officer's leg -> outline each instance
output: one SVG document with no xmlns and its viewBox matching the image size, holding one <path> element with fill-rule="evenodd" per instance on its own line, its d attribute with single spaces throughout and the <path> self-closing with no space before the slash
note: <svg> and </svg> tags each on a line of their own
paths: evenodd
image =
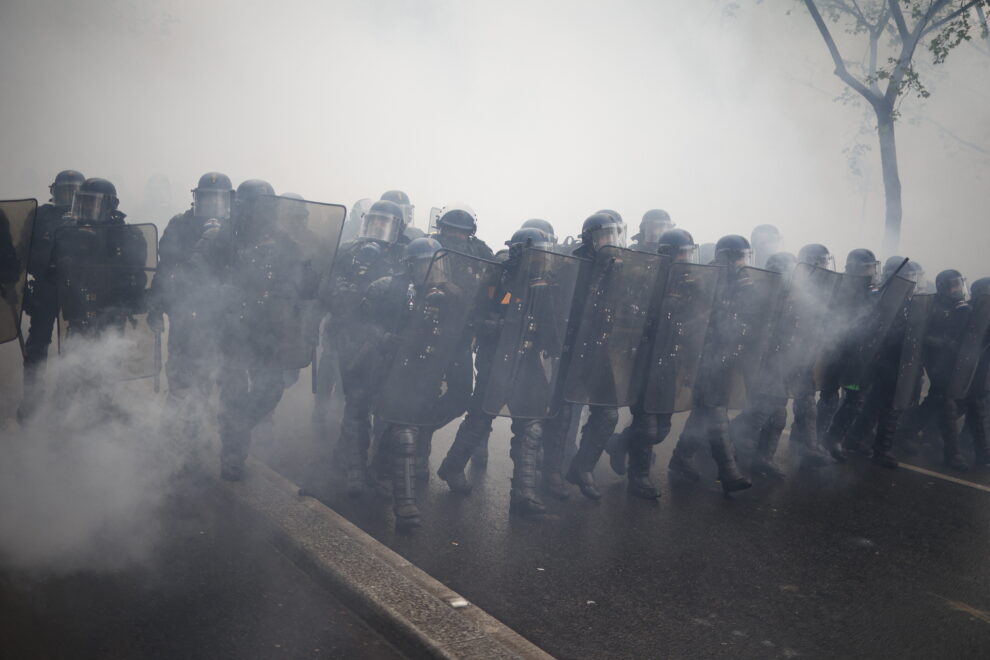
<svg viewBox="0 0 990 660">
<path fill-rule="evenodd" d="M 669 433 L 671 425 L 671 414 L 648 414 L 639 405 L 632 407 L 633 420 L 629 428 L 628 455 L 628 479 L 627 488 L 630 493 L 644 499 L 656 500 L 661 495 L 649 478 L 649 474 L 652 461 L 653 447 L 663 441 Z"/>
<path fill-rule="evenodd" d="M 541 483 L 543 491 L 559 499 L 565 499 L 569 496 L 568 487 L 562 476 L 564 457 L 564 452 L 567 430 L 571 420 L 572 408 L 571 404 L 564 404 L 556 415 L 544 421 L 543 426 L 543 459 L 541 467 L 542 479 Z"/>
<path fill-rule="evenodd" d="M 705 426 L 712 455 L 718 467 L 718 478 L 722 485 L 723 491 L 727 493 L 750 488 L 752 484 L 749 479 L 740 472 L 736 463 L 729 433 L 727 412 L 725 407 L 718 406 L 705 406 L 701 409 L 706 422 Z"/>
<path fill-rule="evenodd" d="M 393 490 L 393 510 L 395 515 L 397 530 L 408 530 L 420 526 L 420 513 L 416 502 L 415 483 L 415 459 L 418 429 L 411 426 L 392 426 L 387 432 L 390 438 L 390 450 L 392 466 Z"/>
<path fill-rule="evenodd" d="M 22 400 L 17 411 L 18 421 L 22 424 L 27 422 L 44 399 L 45 393 L 44 379 L 48 352 L 56 322 L 57 306 L 55 291 L 53 285 L 36 280 L 34 286 L 32 309 L 28 334 L 24 347 L 25 352 L 24 363 Z"/>
<path fill-rule="evenodd" d="M 367 375 L 357 370 L 342 373 L 344 406 L 336 456 L 341 462 L 345 479 L 345 490 L 348 495 L 354 497 L 362 495 L 365 491 L 368 481 L 368 456 L 372 427 L 370 393 L 366 383 Z"/>
<path fill-rule="evenodd" d="M 464 474 L 464 469 L 477 446 L 486 439 L 491 430 L 494 417 L 483 412 L 480 408 L 480 403 L 475 404 L 476 399 L 472 398 L 472 409 L 468 411 L 458 428 L 455 438 L 438 471 L 438 476 L 446 482 L 451 490 L 458 493 L 466 494 L 470 492 L 471 487 Z"/>
<path fill-rule="evenodd" d="M 578 450 L 571 462 L 566 478 L 568 482 L 578 486 L 583 494 L 590 499 L 596 500 L 601 498 L 601 493 L 596 489 L 592 472 L 600 457 L 609 438 L 613 433 L 618 420 L 618 408 L 610 406 L 589 406 L 590 412 L 588 420 L 583 428 Z"/>
<path fill-rule="evenodd" d="M 221 445 L 221 477 L 226 480 L 237 481 L 243 477 L 244 464 L 248 454 L 250 443 L 250 425 L 246 424 L 246 419 L 243 410 L 248 397 L 249 387 L 249 378 L 246 370 L 240 369 L 224 368 L 220 378 L 220 401 L 219 426 Z"/>
<path fill-rule="evenodd" d="M 990 467 L 990 394 L 983 392 L 978 392 L 969 398 L 966 408 L 966 426 L 973 440 L 975 460 L 975 466 L 979 468 Z"/>
<path fill-rule="evenodd" d="M 879 410 L 880 406 L 878 400 L 880 394 L 875 385 L 864 397 L 863 407 L 860 413 L 853 421 L 843 443 L 844 449 L 848 452 L 853 452 L 865 455 L 869 453 L 868 448 L 872 443 L 878 422 Z M 883 379 L 882 375 L 878 380 Z"/>
<path fill-rule="evenodd" d="M 752 472 L 761 474 L 778 479 L 785 479 L 786 473 L 776 464 L 774 459 L 783 430 L 786 426 L 787 418 L 787 399 L 779 397 L 768 397 L 765 401 L 767 413 L 758 434 L 753 460 L 751 467 Z"/>
<path fill-rule="evenodd" d="M 541 514 L 546 511 L 546 507 L 540 499 L 536 491 L 537 465 L 542 439 L 542 420 L 514 419 L 512 423 L 511 457 L 513 462 L 513 472 L 510 496 L 510 511 L 524 515 Z"/>
<path fill-rule="evenodd" d="M 613 471 L 619 475 L 626 475 L 627 471 L 626 465 L 629 449 L 629 444 L 632 431 L 632 426 L 631 424 L 620 432 L 612 435 L 606 445 L 605 451 L 609 456 L 610 465 Z"/>
<path fill-rule="evenodd" d="M 673 452 L 668 466 L 669 470 L 692 481 L 699 481 L 701 476 L 693 464 L 693 457 L 706 438 L 705 415 L 696 408 L 691 411 Z"/>
<path fill-rule="evenodd" d="M 430 466 L 429 462 L 432 451 L 432 441 L 436 428 L 432 427 L 420 427 L 417 440 L 416 469 L 415 471 L 417 480 L 424 482 L 428 482 L 430 478 Z"/>
<path fill-rule="evenodd" d="M 844 397 L 839 407 L 828 426 L 826 433 L 826 446 L 835 460 L 841 462 L 848 458 L 844 447 L 846 437 L 854 421 L 862 412 L 865 397 L 867 390 L 860 387 L 844 387 Z"/>
<path fill-rule="evenodd" d="M 968 466 L 960 451 L 959 440 L 959 427 L 960 409 L 959 402 L 947 396 L 942 392 L 938 392 L 936 420 L 943 440 L 943 459 L 946 466 L 954 470 L 963 471 L 967 470 Z"/>
</svg>

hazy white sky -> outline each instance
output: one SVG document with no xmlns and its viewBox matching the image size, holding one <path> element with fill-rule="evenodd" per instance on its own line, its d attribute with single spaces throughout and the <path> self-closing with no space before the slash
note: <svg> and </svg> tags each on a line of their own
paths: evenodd
<svg viewBox="0 0 990 660">
<path fill-rule="evenodd" d="M 266 178 L 280 191 L 345 204 L 397 187 L 407 191 L 417 206 L 421 226 L 431 205 L 465 201 L 478 211 L 481 237 L 496 246 L 528 217 L 545 217 L 564 235 L 576 232 L 585 216 L 604 206 L 619 210 L 633 229 L 646 208 L 664 207 L 701 242 L 770 221 L 781 227 L 792 251 L 809 241 L 826 242 L 841 259 L 852 246 L 879 246 L 883 213 L 877 147 L 867 156 L 866 180 L 852 177 L 843 150 L 855 143 L 862 111 L 832 102 L 842 89 L 813 24 L 800 4 L 787 0 L 748 3 L 732 18 L 717 0 L 623 1 L 614 2 L 324 1 L 164 2 L 5 0 L 0 6 L 0 80 L 3 84 L 0 191 L 5 196 L 41 196 L 55 171 L 69 167 L 117 182 L 124 210 L 135 220 L 166 222 L 141 206 L 146 180 L 158 172 L 170 179 L 174 212 L 189 206 L 188 191 L 202 172 L 219 169 L 235 179 Z M 990 243 L 987 219 L 989 157 L 959 144 L 947 131 L 990 151 L 990 59 L 964 46 L 932 83 L 934 98 L 908 106 L 899 137 L 905 209 L 904 252 L 921 260 L 930 272 L 958 264 L 974 278 L 990 272 L 982 253 Z"/>
</svg>

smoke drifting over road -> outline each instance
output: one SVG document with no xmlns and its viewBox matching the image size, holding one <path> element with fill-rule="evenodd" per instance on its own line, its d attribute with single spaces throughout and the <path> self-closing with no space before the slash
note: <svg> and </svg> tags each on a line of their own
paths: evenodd
<svg viewBox="0 0 990 660">
<path fill-rule="evenodd" d="M 422 227 L 429 207 L 463 199 L 479 212 L 481 237 L 497 245 L 527 217 L 547 217 L 566 236 L 597 207 L 617 208 L 632 225 L 646 208 L 664 207 L 702 243 L 767 221 L 781 226 L 791 252 L 810 241 L 827 243 L 840 258 L 852 247 L 879 245 L 883 212 L 877 150 L 865 153 L 861 179 L 853 176 L 846 161 L 862 127 L 862 110 L 833 102 L 843 91 L 812 21 L 798 3 L 744 3 L 731 15 L 723 2 L 502 2 L 286 2 L 199 3 L 171 0 L 150 5 L 109 1 L 84 3 L 6 2 L 0 12 L 0 74 L 8 101 L 0 112 L 5 161 L 0 172 L 0 194 L 41 196 L 53 173 L 68 166 L 118 182 L 123 208 L 135 220 L 162 223 L 187 204 L 186 192 L 204 170 L 220 169 L 236 181 L 257 176 L 309 198 L 345 203 L 398 186 L 411 194 Z M 985 172 L 990 110 L 984 86 L 990 60 L 965 45 L 930 80 L 932 99 L 906 101 L 899 133 L 905 212 L 903 252 L 922 260 L 930 273 L 952 265 L 980 276 L 980 248 L 990 236 L 980 219 L 986 204 Z"/>
</svg>

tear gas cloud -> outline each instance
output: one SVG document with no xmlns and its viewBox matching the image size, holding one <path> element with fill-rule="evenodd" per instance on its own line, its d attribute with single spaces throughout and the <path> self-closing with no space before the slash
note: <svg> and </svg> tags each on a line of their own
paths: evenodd
<svg viewBox="0 0 990 660">
<path fill-rule="evenodd" d="M 0 70 L 7 99 L 1 111 L 2 195 L 48 197 L 44 188 L 58 169 L 73 168 L 117 182 L 123 209 L 136 221 L 164 222 L 189 204 L 188 190 L 204 170 L 225 171 L 236 181 L 255 176 L 310 198 L 346 204 L 397 187 L 411 194 L 422 227 L 429 207 L 464 200 L 479 213 L 481 237 L 498 246 L 526 217 L 546 217 L 562 235 L 572 234 L 595 208 L 617 208 L 633 226 L 646 208 L 663 207 L 701 243 L 769 221 L 781 227 L 791 252 L 810 241 L 827 243 L 841 260 L 848 248 L 880 245 L 884 204 L 877 147 L 864 154 L 861 178 L 851 174 L 845 150 L 876 141 L 871 133 L 860 136 L 863 109 L 835 103 L 843 88 L 811 19 L 799 3 L 651 2 L 351 2 L 219 2 L 13 2 L 0 7 Z M 906 101 L 898 135 L 905 210 L 902 251 L 922 261 L 930 274 L 954 264 L 974 278 L 984 274 L 981 251 L 990 235 L 982 216 L 988 198 L 983 177 L 990 159 L 990 112 L 985 85 L 990 59 L 965 44 L 928 78 L 932 99 Z M 156 204 L 149 199 L 148 180 L 158 173 L 169 179 Z"/>
</svg>

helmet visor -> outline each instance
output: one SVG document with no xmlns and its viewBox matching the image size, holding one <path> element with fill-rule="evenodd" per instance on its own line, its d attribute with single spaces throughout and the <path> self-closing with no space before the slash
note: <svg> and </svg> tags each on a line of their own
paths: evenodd
<svg viewBox="0 0 990 660">
<path fill-rule="evenodd" d="M 643 223 L 640 234 L 640 242 L 648 244 L 658 244 L 660 239 L 664 232 L 674 227 L 672 223 L 665 223 L 657 221 Z"/>
<path fill-rule="evenodd" d="M 753 265 L 753 251 L 750 249 L 742 249 L 731 248 L 727 249 L 718 250 L 715 255 L 715 261 L 720 264 L 742 267 Z"/>
<path fill-rule="evenodd" d="M 397 240 L 400 230 L 401 221 L 393 216 L 380 213 L 368 213 L 363 217 L 360 237 L 379 241 L 387 243 L 393 243 Z"/>
<path fill-rule="evenodd" d="M 699 246 L 696 244 L 688 244 L 676 249 L 673 254 L 673 260 L 676 262 L 691 263 L 699 263 Z"/>
<path fill-rule="evenodd" d="M 81 184 L 77 182 L 60 183 L 51 185 L 52 202 L 55 206 L 65 208 L 69 207 L 72 203 L 75 192 L 79 190 Z"/>
<path fill-rule="evenodd" d="M 232 192 L 227 191 L 209 190 L 195 190 L 193 193 L 193 212 L 195 216 L 201 218 L 228 219 L 230 215 Z"/>
<path fill-rule="evenodd" d="M 86 192 L 79 190 L 74 194 L 70 211 L 70 215 L 79 221 L 88 223 L 99 222 L 106 218 L 112 210 L 112 206 L 110 201 L 107 196 L 102 193 Z"/>
<path fill-rule="evenodd" d="M 880 261 L 867 261 L 869 262 L 847 263 L 846 270 L 848 274 L 861 277 L 868 277 L 874 286 L 879 282 L 880 268 Z"/>
<path fill-rule="evenodd" d="M 607 246 L 626 248 L 626 235 L 625 226 L 621 224 L 610 224 L 592 229 L 590 233 L 590 238 L 593 248 L 597 250 Z"/>
<path fill-rule="evenodd" d="M 831 271 L 835 271 L 835 262 L 833 254 L 824 254 L 812 258 L 809 260 L 809 264 L 816 267 L 826 269 Z"/>
</svg>

